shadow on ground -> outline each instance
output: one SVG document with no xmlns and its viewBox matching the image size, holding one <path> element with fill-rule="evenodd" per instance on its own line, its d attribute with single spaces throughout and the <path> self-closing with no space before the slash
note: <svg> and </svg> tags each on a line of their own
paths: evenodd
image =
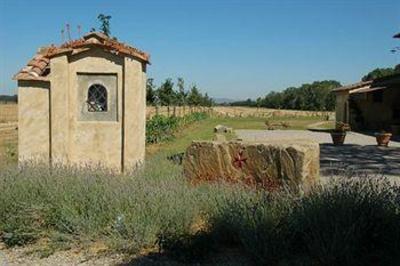
<svg viewBox="0 0 400 266">
<path fill-rule="evenodd" d="M 374 145 L 362 145 L 346 144 L 342 146 L 335 146 L 331 144 L 324 144 L 320 144 L 320 157 L 321 173 L 323 176 L 340 175 L 356 175 L 393 176 L 400 176 L 400 147 L 381 147 Z"/>
<path fill-rule="evenodd" d="M 155 266 L 162 265 L 173 266 L 171 265 L 181 266 L 186 265 L 184 266 L 211 265 L 230 265 L 235 266 L 250 265 L 254 264 L 243 254 L 239 250 L 235 249 L 225 249 L 217 253 L 213 253 L 209 254 L 208 258 L 204 258 L 198 261 L 190 262 L 184 262 L 179 260 L 175 260 L 166 254 L 156 253 L 152 253 L 131 259 L 123 263 L 117 264 L 117 266 Z"/>
</svg>

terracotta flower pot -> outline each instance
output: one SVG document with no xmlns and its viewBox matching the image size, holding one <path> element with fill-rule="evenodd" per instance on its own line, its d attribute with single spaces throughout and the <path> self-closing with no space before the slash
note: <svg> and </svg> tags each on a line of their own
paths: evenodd
<svg viewBox="0 0 400 266">
<path fill-rule="evenodd" d="M 388 146 L 388 145 L 390 141 L 390 139 L 392 135 L 392 133 L 376 133 L 375 135 L 377 142 L 378 145 L 381 146 Z"/>
<path fill-rule="evenodd" d="M 343 145 L 343 144 L 345 140 L 346 132 L 344 131 L 333 131 L 329 134 L 331 134 L 332 140 L 334 145 Z"/>
</svg>

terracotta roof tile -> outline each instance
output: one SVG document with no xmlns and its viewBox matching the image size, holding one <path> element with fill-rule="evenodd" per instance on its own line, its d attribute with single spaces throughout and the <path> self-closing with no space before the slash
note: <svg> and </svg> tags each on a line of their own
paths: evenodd
<svg viewBox="0 0 400 266">
<path fill-rule="evenodd" d="M 35 60 L 34 59 L 32 60 L 26 65 L 36 67 L 40 69 L 44 69 L 48 64 L 49 63 L 45 61 Z"/>
<path fill-rule="evenodd" d="M 368 85 L 372 83 L 372 80 L 368 81 L 363 81 L 348 85 L 337 88 L 332 90 L 332 91 L 336 92 L 341 91 L 346 91 L 362 87 Z"/>
<path fill-rule="evenodd" d="M 345 91 L 349 91 L 362 88 L 365 87 L 369 87 L 373 88 L 385 86 L 389 86 L 392 84 L 399 84 L 400 82 L 400 73 L 395 73 L 397 74 L 394 74 L 378 78 L 371 80 L 366 81 L 362 81 L 352 84 L 337 88 L 332 90 L 332 91 L 337 92 Z"/>
<path fill-rule="evenodd" d="M 94 46 L 100 47 L 118 55 L 120 54 L 125 55 L 132 56 L 146 63 L 149 63 L 150 55 L 138 49 L 110 38 L 102 33 L 96 32 L 92 32 L 87 34 L 80 39 L 67 42 L 58 47 L 54 45 L 40 48 L 35 57 L 28 62 L 27 66 L 20 70 L 13 78 L 16 80 L 48 80 L 47 74 L 49 73 L 49 66 L 50 58 L 65 53 L 76 54 L 87 50 Z"/>
<path fill-rule="evenodd" d="M 13 78 L 17 80 L 47 80 L 47 79 L 44 74 L 47 72 L 46 69 L 48 67 L 49 63 L 49 59 L 40 54 L 38 54 L 32 59 L 28 62 L 27 66 L 23 67 Z"/>
</svg>

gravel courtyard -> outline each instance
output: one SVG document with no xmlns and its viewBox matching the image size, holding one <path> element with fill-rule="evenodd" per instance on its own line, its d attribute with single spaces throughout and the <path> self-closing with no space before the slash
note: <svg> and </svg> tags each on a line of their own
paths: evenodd
<svg viewBox="0 0 400 266">
<path fill-rule="evenodd" d="M 307 139 L 320 142 L 320 158 L 321 168 L 320 172 L 322 177 L 341 176 L 385 176 L 391 179 L 395 177 L 400 177 L 400 142 L 391 140 L 389 147 L 378 147 L 374 136 L 371 136 L 353 132 L 348 132 L 344 146 L 333 146 L 330 134 L 325 132 L 318 132 L 299 130 L 236 130 L 237 138 L 250 141 L 256 141 L 280 139 L 286 139 L 289 141 L 295 139 Z"/>
</svg>

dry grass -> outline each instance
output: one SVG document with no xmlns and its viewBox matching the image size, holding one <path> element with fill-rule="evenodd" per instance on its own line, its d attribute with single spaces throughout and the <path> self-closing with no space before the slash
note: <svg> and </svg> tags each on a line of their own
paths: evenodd
<svg viewBox="0 0 400 266">
<path fill-rule="evenodd" d="M 153 106 L 147 106 L 146 111 L 146 117 L 149 119 L 158 113 L 158 114 L 166 116 L 170 116 L 174 115 L 179 117 L 195 112 L 206 112 L 211 109 L 208 107 L 200 107 L 192 106 L 194 107 L 184 106 L 175 106 L 177 107 L 171 106 L 172 107 L 162 106 L 157 108 Z M 0 123 L 12 122 L 16 122 L 18 118 L 18 105 L 14 103 L 4 104 L 6 103 L 0 103 Z"/>
<path fill-rule="evenodd" d="M 288 110 L 283 110 L 265 108 L 247 107 L 238 107 L 222 106 L 212 107 L 215 114 L 220 116 L 237 117 L 263 117 L 267 118 L 286 117 L 325 117 L 323 118 L 330 117 L 334 117 L 334 112 L 314 111 Z"/>
<path fill-rule="evenodd" d="M 17 121 L 18 115 L 18 111 L 17 104 L 0 104 L 0 123 L 13 122 Z"/>
<path fill-rule="evenodd" d="M 230 107 L 218 106 L 212 108 L 214 112 L 213 113 L 218 116 L 239 117 L 247 117 L 251 116 L 258 117 L 280 117 L 284 116 L 303 117 L 320 117 L 333 116 L 333 112 L 311 111 L 287 110 L 281 110 L 264 108 L 244 107 Z M 159 114 L 165 115 L 167 116 L 175 114 L 175 115 L 180 116 L 193 112 L 200 111 L 205 111 L 209 109 L 206 107 L 168 107 L 164 106 L 159 108 Z M 8 122 L 17 121 L 17 104 L 0 104 L 0 123 Z M 156 112 L 156 108 L 152 106 L 148 106 L 146 112 L 147 117 L 152 117 Z"/>
<path fill-rule="evenodd" d="M 17 138 L 17 123 L 13 122 L 8 122 L 10 123 L 0 123 L 0 165 L 3 163 L 7 163 L 16 160 L 16 156 Z"/>
</svg>

